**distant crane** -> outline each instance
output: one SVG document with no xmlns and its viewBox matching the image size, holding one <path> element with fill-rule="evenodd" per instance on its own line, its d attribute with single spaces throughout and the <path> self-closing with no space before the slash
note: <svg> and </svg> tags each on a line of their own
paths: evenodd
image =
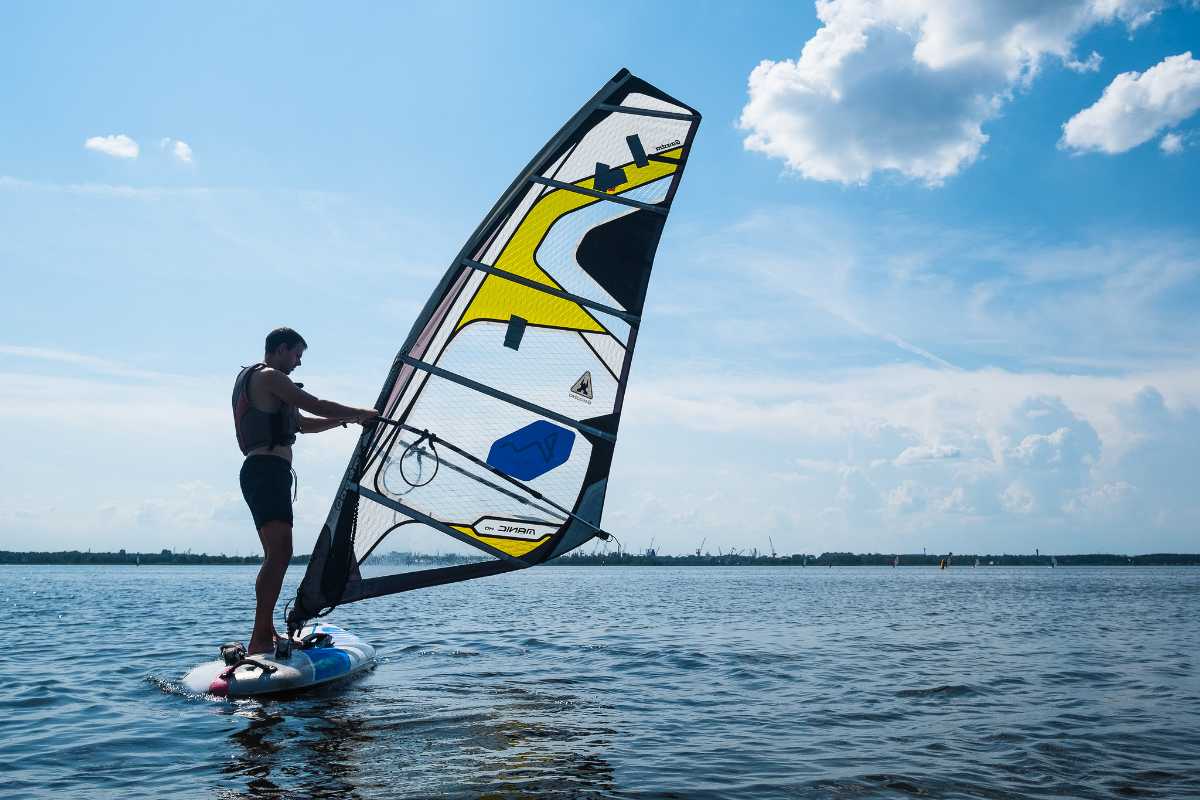
<svg viewBox="0 0 1200 800">
<path fill-rule="evenodd" d="M 701 557 L 701 552 L 706 541 L 706 537 L 703 538 L 701 543 L 696 549 L 695 553 L 697 557 Z"/>
<path fill-rule="evenodd" d="M 656 552 L 654 548 L 654 544 L 656 537 L 653 535 L 651 541 L 645 552 L 645 556 L 652 558 L 656 556 Z"/>
</svg>

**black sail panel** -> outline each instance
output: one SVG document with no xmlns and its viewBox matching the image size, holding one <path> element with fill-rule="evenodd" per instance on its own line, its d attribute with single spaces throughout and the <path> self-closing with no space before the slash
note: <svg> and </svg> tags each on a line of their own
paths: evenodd
<svg viewBox="0 0 1200 800">
<path fill-rule="evenodd" d="M 365 430 L 351 458 L 288 618 L 289 628 L 344 602 L 506 572 L 542 563 L 599 535 L 608 475 L 653 257 L 701 119 L 696 111 L 623 69 L 571 118 L 522 171 L 465 244 L 430 297 L 393 362 L 376 403 L 382 420 Z M 381 547 L 393 547 L 413 531 L 433 532 L 476 548 L 483 559 L 476 563 L 363 578 L 359 567 Z"/>
</svg>

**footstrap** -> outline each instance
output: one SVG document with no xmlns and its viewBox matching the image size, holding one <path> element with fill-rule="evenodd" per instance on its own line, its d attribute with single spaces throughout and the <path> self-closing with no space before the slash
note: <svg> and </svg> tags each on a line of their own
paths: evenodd
<svg viewBox="0 0 1200 800">
<path fill-rule="evenodd" d="M 276 666 L 260 662 L 251 657 L 244 657 L 230 666 L 221 673 L 219 677 L 226 680 L 230 680 L 234 679 L 234 674 L 237 669 L 244 666 L 261 670 L 264 675 L 270 675 L 278 670 Z"/>
<path fill-rule="evenodd" d="M 315 632 L 309 634 L 301 639 L 299 643 L 302 649 L 324 648 L 333 646 L 333 638 L 331 634 L 324 632 Z"/>
</svg>

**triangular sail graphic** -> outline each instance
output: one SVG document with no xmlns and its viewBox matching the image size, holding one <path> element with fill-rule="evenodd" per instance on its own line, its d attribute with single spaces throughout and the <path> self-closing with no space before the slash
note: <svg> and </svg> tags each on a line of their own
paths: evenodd
<svg viewBox="0 0 1200 800">
<path fill-rule="evenodd" d="M 383 420 L 364 431 L 336 495 L 288 619 L 289 628 L 341 603 L 529 567 L 571 550 L 598 535 L 607 479 L 652 261 L 701 117 L 696 111 L 622 69 L 548 142 L 507 190 L 455 259 L 422 311 L 392 365 L 377 402 Z M 382 542 L 422 527 L 467 543 L 491 558 L 478 563 L 363 578 L 358 567 Z"/>
</svg>

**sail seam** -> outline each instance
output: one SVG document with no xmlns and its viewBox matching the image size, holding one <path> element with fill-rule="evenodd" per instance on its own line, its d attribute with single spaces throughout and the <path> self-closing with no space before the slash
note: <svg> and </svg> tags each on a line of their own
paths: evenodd
<svg viewBox="0 0 1200 800">
<path fill-rule="evenodd" d="M 555 188 L 629 206 L 667 216 L 667 210 L 656 205 L 635 200 L 624 197 L 590 189 L 573 184 L 550 179 L 539 176 L 531 176 L 530 181 Z"/>
<path fill-rule="evenodd" d="M 483 271 L 496 276 L 563 299 L 621 318 L 632 325 L 640 323 L 640 317 L 607 305 L 588 299 L 584 297 L 549 286 L 502 269 L 469 259 L 462 259 L 463 265 L 473 269 Z"/>
<path fill-rule="evenodd" d="M 585 424 L 559 413 L 452 372 L 405 355 L 400 355 L 401 360 L 413 367 L 508 403 L 574 428 L 589 435 L 615 442 L 615 435 Z"/>
</svg>

